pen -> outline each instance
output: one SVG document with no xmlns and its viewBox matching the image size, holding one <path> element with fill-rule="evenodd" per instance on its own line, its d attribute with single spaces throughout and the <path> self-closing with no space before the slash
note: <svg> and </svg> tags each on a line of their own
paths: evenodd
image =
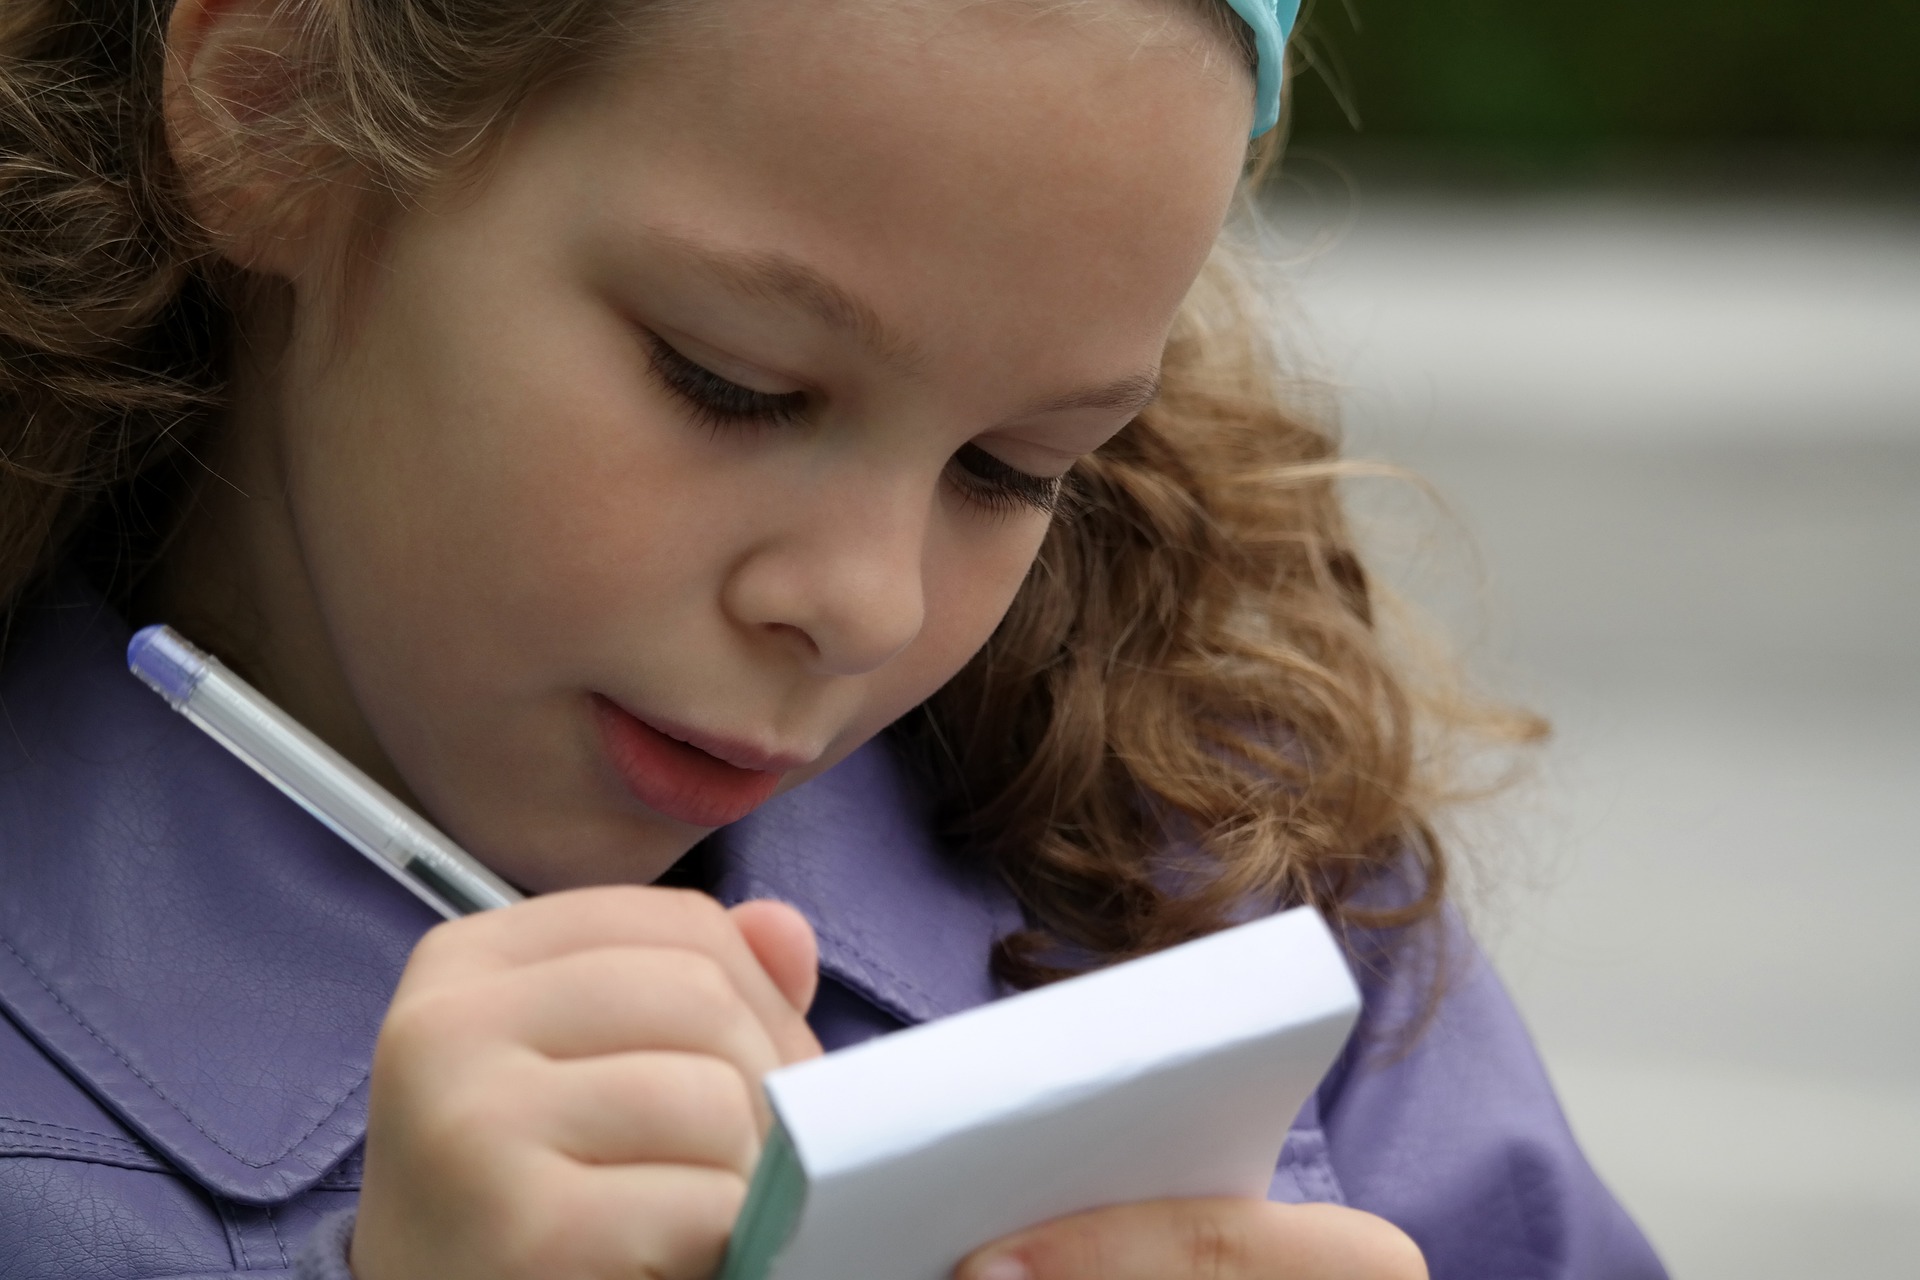
<svg viewBox="0 0 1920 1280">
<path fill-rule="evenodd" d="M 169 704 L 445 917 L 449 919 L 521 901 L 524 896 L 218 661 L 168 627 L 154 624 L 138 631 L 127 646 L 129 670 L 165 698 Z"/>
</svg>

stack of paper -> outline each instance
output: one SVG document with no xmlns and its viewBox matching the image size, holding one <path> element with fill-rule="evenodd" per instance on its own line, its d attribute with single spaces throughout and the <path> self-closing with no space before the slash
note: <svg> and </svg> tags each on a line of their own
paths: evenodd
<svg viewBox="0 0 1920 1280">
<path fill-rule="evenodd" d="M 777 1119 L 733 1236 L 720 1280 L 948 1280 L 954 1265 L 979 1246 L 1041 1221 L 1103 1205 L 1169 1197 L 1264 1196 L 1291 1121 L 1343 1046 L 1359 1007 L 1359 994 L 1336 943 L 1316 912 L 1300 909 L 771 1073 L 765 1085 Z"/>
</svg>

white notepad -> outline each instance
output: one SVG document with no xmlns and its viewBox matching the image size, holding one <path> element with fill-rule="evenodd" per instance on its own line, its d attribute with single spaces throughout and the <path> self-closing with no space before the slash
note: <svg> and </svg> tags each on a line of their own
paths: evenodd
<svg viewBox="0 0 1920 1280">
<path fill-rule="evenodd" d="M 1359 994 L 1339 948 L 1318 914 L 1303 907 L 1159 953 L 769 1073 L 765 1086 L 777 1119 L 732 1238 L 720 1280 L 947 1280 L 954 1266 L 977 1247 L 1038 1222 L 1103 1205 L 1172 1197 L 1265 1195 L 1288 1127 L 1343 1046 L 1359 1009 Z"/>
</svg>

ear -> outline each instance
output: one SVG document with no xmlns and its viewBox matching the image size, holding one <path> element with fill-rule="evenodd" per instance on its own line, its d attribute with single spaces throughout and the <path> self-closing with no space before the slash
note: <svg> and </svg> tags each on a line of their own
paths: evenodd
<svg viewBox="0 0 1920 1280">
<path fill-rule="evenodd" d="M 288 130 L 304 72 L 296 6 L 283 0 L 178 0 L 168 21 L 162 100 L 167 142 L 191 212 L 225 257 L 247 270 L 293 280 L 313 262 L 319 216 L 332 184 L 302 181 L 323 158 L 319 146 L 303 146 Z"/>
</svg>

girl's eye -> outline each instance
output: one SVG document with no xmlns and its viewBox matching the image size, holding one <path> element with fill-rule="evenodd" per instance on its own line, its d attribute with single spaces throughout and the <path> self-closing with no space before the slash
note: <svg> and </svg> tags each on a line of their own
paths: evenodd
<svg viewBox="0 0 1920 1280">
<path fill-rule="evenodd" d="M 1062 477 L 1041 477 L 1015 468 L 974 444 L 965 444 L 953 456 L 954 479 L 970 500 L 995 511 L 1007 511 L 1022 505 L 1052 516 L 1059 508 L 1064 481 Z"/>
<path fill-rule="evenodd" d="M 665 387 L 688 406 L 695 418 L 710 429 L 742 425 L 785 426 L 801 419 L 807 407 L 807 392 L 770 393 L 757 391 L 726 378 L 687 357 L 659 336 L 648 333 L 652 369 Z M 1040 477 L 1013 467 L 978 446 L 967 443 L 954 454 L 951 470 L 953 480 L 971 502 L 998 512 L 1024 506 L 1052 516 L 1058 508 L 1064 479 Z"/>
<path fill-rule="evenodd" d="M 652 369 L 668 391 L 682 400 L 691 410 L 695 418 L 710 429 L 739 425 L 786 425 L 798 420 L 806 410 L 808 395 L 803 391 L 776 393 L 760 392 L 732 381 L 695 362 L 656 335 L 648 334 Z"/>
</svg>

